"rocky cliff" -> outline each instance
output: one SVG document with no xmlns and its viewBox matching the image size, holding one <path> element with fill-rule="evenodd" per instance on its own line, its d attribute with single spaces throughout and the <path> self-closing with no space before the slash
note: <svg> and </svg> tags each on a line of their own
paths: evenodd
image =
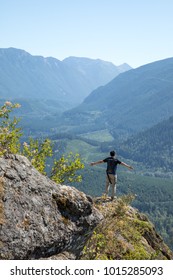
<svg viewBox="0 0 173 280">
<path fill-rule="evenodd" d="M 44 176 L 34 169 L 30 163 L 24 156 L 13 155 L 7 158 L 0 158 L 0 249 L 0 259 L 33 259 L 46 258 L 54 255 L 62 259 L 64 254 L 70 259 L 77 259 L 88 237 L 92 232 L 93 228 L 98 224 L 102 217 L 98 210 L 93 207 L 92 199 L 76 189 L 71 187 L 58 185 Z"/>
<path fill-rule="evenodd" d="M 172 259 L 172 253 L 162 240 L 146 217 L 119 199 L 113 203 L 100 200 L 93 201 L 91 197 L 87 196 L 73 187 L 58 185 L 45 176 L 41 175 L 30 163 L 25 157 L 17 155 L 11 155 L 5 158 L 0 158 L 0 259 L 89 259 L 116 259 L 135 258 L 139 259 L 142 257 L 150 259 Z"/>
</svg>

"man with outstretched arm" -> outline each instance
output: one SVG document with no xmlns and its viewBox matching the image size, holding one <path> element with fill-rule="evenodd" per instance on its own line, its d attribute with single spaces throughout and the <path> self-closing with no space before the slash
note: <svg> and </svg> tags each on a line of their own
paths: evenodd
<svg viewBox="0 0 173 280">
<path fill-rule="evenodd" d="M 107 163 L 107 167 L 106 172 L 107 176 L 106 177 L 106 183 L 105 194 L 108 195 L 109 191 L 110 184 L 112 187 L 112 192 L 111 199 L 113 200 L 115 196 L 116 191 L 117 177 L 116 170 L 117 172 L 117 164 L 122 165 L 131 170 L 133 169 L 133 167 L 129 165 L 124 162 L 121 161 L 116 158 L 116 154 L 115 151 L 111 151 L 110 153 L 110 157 L 105 158 L 104 160 L 100 160 L 95 162 L 91 162 L 90 164 L 91 166 L 103 163 Z"/>
</svg>

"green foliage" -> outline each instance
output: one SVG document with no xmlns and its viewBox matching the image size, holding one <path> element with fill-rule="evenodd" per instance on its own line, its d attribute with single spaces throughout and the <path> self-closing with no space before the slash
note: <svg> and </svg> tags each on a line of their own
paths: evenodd
<svg viewBox="0 0 173 280">
<path fill-rule="evenodd" d="M 110 259 L 104 251 L 105 251 L 105 247 L 107 246 L 107 239 L 104 232 L 99 233 L 96 228 L 96 231 L 93 232 L 92 237 L 83 250 L 83 254 L 82 259 L 93 260 L 91 259 L 98 260 L 106 260 Z"/>
<path fill-rule="evenodd" d="M 15 117 L 12 119 L 10 118 L 10 114 L 15 108 L 19 108 L 21 106 L 18 104 L 11 104 L 13 103 L 7 101 L 4 105 L 0 107 L 0 120 L 1 118 L 0 125 L 0 156 L 4 155 L 6 153 L 15 153 L 19 152 L 20 148 L 20 137 L 22 136 L 21 129 L 22 128 L 17 127 L 18 124 L 20 120 Z"/>
<path fill-rule="evenodd" d="M 32 164 L 40 173 L 45 174 L 46 174 L 45 170 L 46 164 L 46 159 L 47 157 L 51 157 L 53 155 L 52 150 L 51 141 L 48 139 L 46 139 L 41 143 L 37 140 L 31 138 L 29 139 L 29 143 L 28 145 L 25 141 L 23 144 L 23 147 L 22 154 L 28 158 L 31 162 Z"/>
<path fill-rule="evenodd" d="M 0 120 L 1 118 L 0 127 L 0 157 L 7 153 L 20 153 L 28 158 L 36 169 L 43 174 L 46 174 L 45 170 L 46 166 L 46 162 L 47 158 L 53 156 L 52 144 L 50 139 L 46 139 L 42 142 L 35 140 L 31 138 L 29 139 L 29 143 L 24 142 L 22 149 L 21 146 L 20 139 L 22 135 L 21 128 L 18 128 L 17 126 L 20 120 L 15 117 L 11 120 L 10 117 L 10 113 L 16 108 L 21 106 L 18 104 L 13 104 L 10 102 L 6 102 L 0 109 Z M 84 168 L 84 164 L 81 161 L 79 154 L 68 153 L 70 154 L 66 157 L 62 156 L 59 160 L 55 160 L 52 168 L 52 172 L 51 179 L 58 183 L 71 182 L 78 182 L 82 180 L 82 176 L 75 173 L 78 171 L 78 170 Z"/>
<path fill-rule="evenodd" d="M 130 199 L 124 196 L 115 202 L 113 203 L 99 204 L 95 206 L 104 214 L 104 218 L 103 222 L 96 227 L 94 232 L 92 236 L 88 241 L 84 249 L 82 259 L 92 259 L 96 260 L 100 259 L 105 260 L 122 259 L 125 254 L 130 251 L 131 246 L 134 250 L 134 247 L 130 244 L 132 241 L 132 236 L 135 240 L 135 244 L 139 238 L 139 232 L 137 239 L 137 234 L 132 225 L 132 219 L 129 219 L 127 212 L 127 201 Z"/>
<path fill-rule="evenodd" d="M 54 163 L 51 174 L 51 179 L 57 183 L 67 183 L 68 181 L 71 182 L 79 182 L 82 180 L 82 176 L 76 174 L 76 171 L 84 168 L 84 164 L 81 161 L 79 154 L 77 154 L 69 153 L 67 157 L 62 156 L 59 160 L 55 160 Z"/>
</svg>

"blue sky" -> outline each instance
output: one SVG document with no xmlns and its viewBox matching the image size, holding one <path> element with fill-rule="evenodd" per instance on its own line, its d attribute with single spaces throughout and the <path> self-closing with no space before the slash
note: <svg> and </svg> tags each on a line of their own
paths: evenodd
<svg viewBox="0 0 173 280">
<path fill-rule="evenodd" d="M 4 48 L 13 47 L 25 50 L 33 55 L 51 56 L 61 60 L 69 56 L 86 57 L 95 59 L 99 58 L 104 60 L 113 62 L 116 66 L 126 62 L 134 68 L 152 62 L 170 57 L 173 57 L 173 0 L 0 0 L 0 48 Z"/>
</svg>

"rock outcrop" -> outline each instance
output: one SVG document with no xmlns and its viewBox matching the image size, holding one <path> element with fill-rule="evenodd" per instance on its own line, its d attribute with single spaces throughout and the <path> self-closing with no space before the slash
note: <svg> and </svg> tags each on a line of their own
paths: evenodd
<svg viewBox="0 0 173 280">
<path fill-rule="evenodd" d="M 107 201 L 102 201 L 98 197 L 95 202 L 99 209 L 104 214 L 104 218 L 95 229 L 93 234 L 88 240 L 83 253 L 82 259 L 94 259 L 133 260 L 169 260 L 173 259 L 173 254 L 169 248 L 164 242 L 162 237 L 157 232 L 154 226 L 145 215 L 129 205 L 129 203 L 135 197 L 132 195 L 126 195 L 117 199 L 113 202 Z"/>
<path fill-rule="evenodd" d="M 12 155 L 7 158 L 0 158 L 0 259 L 33 259 L 48 258 L 56 255 L 56 258 L 62 258 L 74 259 L 79 258 L 80 253 L 87 239 L 92 232 L 94 227 L 98 224 L 102 217 L 98 210 L 93 205 L 92 199 L 76 189 L 72 187 L 58 185 L 46 177 L 40 174 L 30 163 L 25 157 L 17 155 Z"/>
<path fill-rule="evenodd" d="M 18 155 L 11 155 L 7 157 L 0 158 L 0 259 L 22 260 L 27 259 L 172 259 L 172 253 L 155 230 L 154 226 L 150 222 L 147 217 L 129 205 L 128 201 L 128 197 L 118 199 L 112 202 L 102 198 L 93 199 L 83 193 L 72 187 L 62 185 L 58 185 L 45 176 L 41 175 L 31 164 L 25 157 Z"/>
</svg>

